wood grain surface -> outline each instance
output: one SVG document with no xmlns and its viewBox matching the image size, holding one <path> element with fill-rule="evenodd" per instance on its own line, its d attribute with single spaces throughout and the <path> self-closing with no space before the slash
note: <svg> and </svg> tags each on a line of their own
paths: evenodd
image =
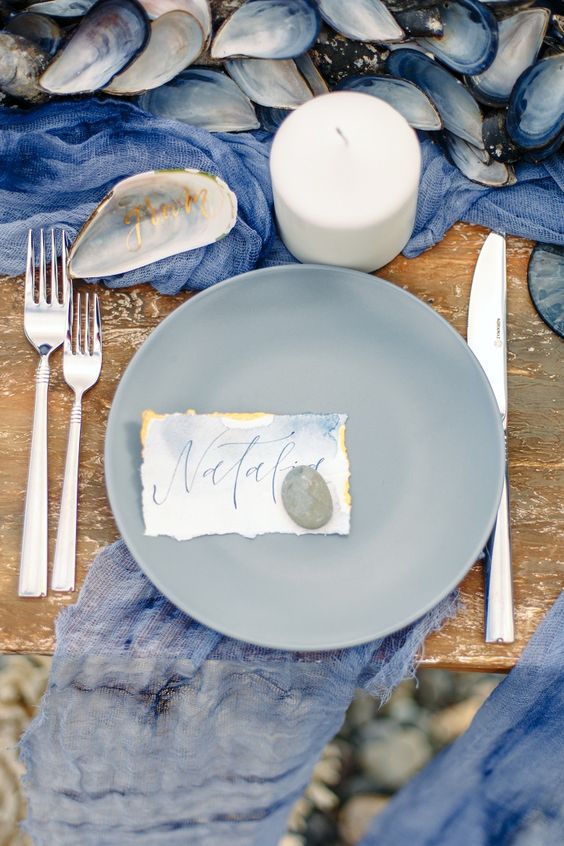
<svg viewBox="0 0 564 846">
<path fill-rule="evenodd" d="M 427 640 L 422 656 L 422 665 L 481 671 L 506 671 L 512 667 L 533 631 L 562 589 L 564 569 L 564 465 L 563 454 L 564 416 L 561 378 L 564 370 L 564 344 L 538 317 L 528 296 L 526 274 L 532 242 L 510 237 L 508 241 L 509 448 L 517 641 L 512 645 L 486 645 L 483 641 L 483 590 L 481 566 L 475 565 L 461 585 L 461 608 L 457 616 Z M 39 599 L 17 598 L 18 568 L 34 394 L 34 375 L 37 358 L 22 332 L 23 285 L 21 279 L 0 279 L 1 377 L 0 408 L 2 455 L 0 498 L 0 652 L 51 653 L 54 647 L 54 621 L 60 609 L 76 600 L 76 595 L 52 595 Z M 107 416 L 117 384 L 130 358 L 157 324 L 191 294 L 163 297 L 146 285 L 124 290 L 100 289 L 104 337 L 104 366 L 99 384 L 85 396 L 78 529 L 78 585 L 82 583 L 88 566 L 99 549 L 119 537 L 104 492 L 103 445 Z M 487 231 L 458 223 L 436 247 L 414 260 L 399 257 L 378 273 L 382 277 L 402 286 L 432 306 L 464 336 L 472 272 Z M 72 397 L 62 378 L 60 350 L 53 355 L 49 421 L 50 537 L 53 548 L 66 444 L 67 423 Z"/>
</svg>

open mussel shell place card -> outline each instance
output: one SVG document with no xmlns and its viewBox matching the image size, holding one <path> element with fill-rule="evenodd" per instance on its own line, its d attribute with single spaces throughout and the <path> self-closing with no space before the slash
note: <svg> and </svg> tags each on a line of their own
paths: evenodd
<svg viewBox="0 0 564 846">
<path fill-rule="evenodd" d="M 288 649 L 317 650 L 349 646 L 389 633 L 413 621 L 453 589 L 477 558 L 492 528 L 501 492 L 504 462 L 503 436 L 494 397 L 481 368 L 460 336 L 434 311 L 409 293 L 376 277 L 346 269 L 314 265 L 294 265 L 254 271 L 216 285 L 181 306 L 159 326 L 133 358 L 117 390 L 109 418 L 105 457 L 107 488 L 118 527 L 136 560 L 160 590 L 183 610 L 214 629 L 249 642 Z M 141 503 L 141 424 L 147 408 L 162 415 L 192 408 L 199 412 L 338 413 L 347 414 L 347 447 L 350 463 L 350 535 L 266 534 L 251 539 L 233 534 L 198 537 L 188 541 L 146 536 Z"/>
<path fill-rule="evenodd" d="M 219 176 L 193 169 L 177 168 L 139 173 L 117 183 L 91 214 L 74 241 L 69 256 L 69 270 L 72 277 L 77 279 L 110 276 L 131 271 L 176 254 L 208 245 L 226 236 L 237 222 L 237 197 Z"/>
</svg>

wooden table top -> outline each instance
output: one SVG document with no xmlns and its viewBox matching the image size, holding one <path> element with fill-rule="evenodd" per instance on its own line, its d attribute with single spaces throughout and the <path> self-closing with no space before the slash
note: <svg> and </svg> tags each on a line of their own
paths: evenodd
<svg viewBox="0 0 564 846">
<path fill-rule="evenodd" d="M 461 584 L 462 607 L 454 619 L 426 641 L 421 665 L 480 671 L 505 671 L 512 668 L 528 639 L 562 588 L 564 569 L 564 464 L 562 454 L 564 427 L 563 396 L 564 351 L 561 340 L 539 319 L 528 297 L 526 274 L 532 242 L 508 237 L 509 450 L 517 640 L 512 646 L 483 643 L 483 591 L 481 565 L 476 564 Z M 34 394 L 34 373 L 38 360 L 22 332 L 23 281 L 5 278 L 0 281 L 0 316 L 2 337 L 0 409 L 2 452 L 0 499 L 0 652 L 51 653 L 54 647 L 54 621 L 60 608 L 75 601 L 76 595 L 53 594 L 36 600 L 17 597 L 18 568 Z M 78 585 L 97 551 L 119 536 L 104 492 L 103 445 L 107 416 L 117 383 L 132 355 L 158 323 L 189 296 L 185 293 L 174 297 L 160 296 L 147 285 L 116 291 L 100 289 L 104 337 L 104 364 L 100 383 L 85 397 L 81 465 L 78 529 Z M 481 228 L 458 223 L 438 246 L 412 261 L 399 256 L 378 274 L 407 289 L 432 306 L 464 336 L 470 286 L 477 255 L 487 233 Z M 59 350 L 52 358 L 49 437 L 50 539 L 52 553 L 61 488 L 71 393 L 63 381 Z"/>
</svg>

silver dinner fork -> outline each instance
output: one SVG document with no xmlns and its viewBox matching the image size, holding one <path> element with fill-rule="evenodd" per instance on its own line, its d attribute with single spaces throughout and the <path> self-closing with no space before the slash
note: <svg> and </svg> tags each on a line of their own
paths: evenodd
<svg viewBox="0 0 564 846">
<path fill-rule="evenodd" d="M 75 586 L 78 477 L 83 394 L 97 382 L 101 371 L 102 355 L 101 321 L 98 296 L 94 293 L 92 309 L 89 292 L 84 295 L 84 308 L 80 292 L 76 296 L 76 315 L 74 311 L 72 297 L 69 305 L 63 357 L 63 370 L 65 381 L 73 389 L 75 397 L 70 416 L 68 442 L 51 586 L 54 591 L 73 591 Z"/>
<path fill-rule="evenodd" d="M 58 275 L 55 231 L 51 230 L 50 290 L 47 294 L 47 270 L 44 233 L 41 229 L 39 235 L 39 265 L 36 285 L 34 266 L 35 255 L 33 232 L 29 230 L 25 279 L 24 330 L 27 338 L 40 356 L 35 378 L 36 387 L 30 458 L 25 506 L 18 592 L 20 596 L 31 597 L 45 595 L 47 591 L 48 534 L 47 411 L 50 354 L 63 343 L 70 292 L 70 285 L 66 270 L 66 234 L 61 230 L 61 283 Z"/>
</svg>

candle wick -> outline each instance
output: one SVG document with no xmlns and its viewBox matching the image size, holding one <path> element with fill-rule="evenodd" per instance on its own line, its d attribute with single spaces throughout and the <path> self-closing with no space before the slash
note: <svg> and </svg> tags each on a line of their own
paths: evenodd
<svg viewBox="0 0 564 846">
<path fill-rule="evenodd" d="M 348 146 L 349 143 L 347 138 L 339 127 L 336 127 L 336 131 L 341 137 L 347 146 Z"/>
</svg>

